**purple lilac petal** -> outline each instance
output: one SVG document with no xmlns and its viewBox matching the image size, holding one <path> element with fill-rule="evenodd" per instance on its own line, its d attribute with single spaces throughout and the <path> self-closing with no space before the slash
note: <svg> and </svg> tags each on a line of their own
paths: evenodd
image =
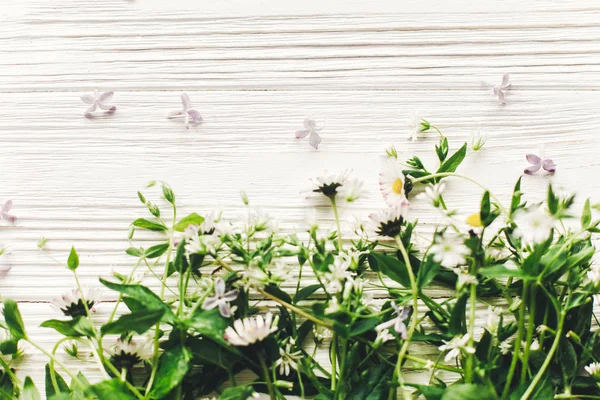
<svg viewBox="0 0 600 400">
<path fill-rule="evenodd" d="M 89 94 L 85 94 L 81 95 L 81 100 L 86 104 L 94 104 L 96 100 L 95 100 L 94 96 L 93 96 Z"/>
<path fill-rule="evenodd" d="M 229 306 L 226 302 L 220 302 L 219 305 L 219 311 L 222 317 L 229 318 L 231 315 L 231 310 Z"/>
<path fill-rule="evenodd" d="M 295 133 L 296 138 L 299 139 L 305 138 L 310 132 L 309 130 L 300 130 Z"/>
<path fill-rule="evenodd" d="M 311 132 L 311 133 L 309 137 L 309 144 L 316 149 L 318 149 L 319 144 L 321 143 L 321 139 L 319 135 L 316 132 L 316 131 Z"/>
<path fill-rule="evenodd" d="M 399 315 L 399 319 L 400 319 L 403 321 L 407 319 L 411 311 L 411 307 L 404 307 Z"/>
<path fill-rule="evenodd" d="M 398 320 L 396 320 L 396 325 L 395 323 L 394 329 L 400 336 L 402 339 L 406 339 L 407 337 L 407 332 L 406 325 L 402 322 Z"/>
<path fill-rule="evenodd" d="M 215 287 L 215 294 L 217 298 L 222 298 L 225 292 L 225 283 L 223 279 L 220 278 L 216 280 Z"/>
<path fill-rule="evenodd" d="M 210 310 L 216 307 L 219 303 L 218 299 L 215 297 L 210 297 L 206 299 L 202 305 L 202 309 L 206 310 Z"/>
<path fill-rule="evenodd" d="M 556 166 L 552 160 L 550 159 L 546 159 L 543 163 L 543 169 L 551 173 L 554 173 L 556 170 Z"/>
<path fill-rule="evenodd" d="M 108 101 L 113 97 L 114 93 L 114 91 L 108 91 L 103 93 L 98 97 L 98 101 L 99 103 L 103 103 Z"/>
<path fill-rule="evenodd" d="M 191 106 L 190 98 L 189 97 L 186 93 L 182 93 L 181 96 L 182 103 L 183 105 L 184 111 L 187 111 Z"/>
<path fill-rule="evenodd" d="M 87 109 L 85 113 L 88 114 L 92 113 L 93 112 L 97 109 L 97 104 L 95 103 L 93 104 Z"/>
<path fill-rule="evenodd" d="M 540 170 L 541 166 L 541 162 L 540 164 L 533 165 L 524 169 L 524 173 L 530 175 L 534 174 L 535 173 Z"/>
<path fill-rule="evenodd" d="M 181 111 L 174 111 L 169 113 L 167 117 L 168 118 L 170 118 L 183 115 L 183 111 L 179 110 Z"/>
<path fill-rule="evenodd" d="M 532 154 L 527 154 L 526 157 L 527 161 L 534 165 L 539 164 L 540 164 L 542 160 L 541 159 L 539 156 Z"/>
<path fill-rule="evenodd" d="M 232 290 L 227 292 L 222 296 L 222 298 L 223 300 L 228 302 L 233 301 L 237 298 L 239 294 L 239 290 Z"/>
<path fill-rule="evenodd" d="M 2 207 L 2 211 L 5 212 L 7 212 L 11 210 L 13 202 L 12 200 L 7 200 Z"/>
<path fill-rule="evenodd" d="M 202 118 L 200 114 L 197 110 L 195 110 L 191 109 L 193 110 L 188 110 L 187 113 L 192 119 L 193 122 L 196 123 L 200 123 L 202 120 Z"/>
<path fill-rule="evenodd" d="M 503 76 L 502 80 L 501 85 L 502 88 L 506 88 L 509 82 L 509 73 L 505 73 Z"/>
<path fill-rule="evenodd" d="M 500 103 L 505 104 L 505 98 L 504 94 L 502 90 L 498 90 L 497 93 L 498 98 Z"/>
</svg>

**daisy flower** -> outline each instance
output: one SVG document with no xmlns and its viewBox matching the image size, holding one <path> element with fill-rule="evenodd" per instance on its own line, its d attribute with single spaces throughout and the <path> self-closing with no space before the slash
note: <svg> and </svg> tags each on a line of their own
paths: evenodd
<svg viewBox="0 0 600 400">
<path fill-rule="evenodd" d="M 224 338 L 231 344 L 235 346 L 247 346 L 263 340 L 268 337 L 271 333 L 277 331 L 278 318 L 273 319 L 273 315 L 269 312 L 265 316 L 259 315 L 235 320 L 232 327 L 227 327 L 225 331 Z"/>
<path fill-rule="evenodd" d="M 284 376 L 290 375 L 291 370 L 297 370 L 298 366 L 298 362 L 303 356 L 301 351 L 292 351 L 292 346 L 293 344 L 290 340 L 285 346 L 285 348 L 279 348 L 280 358 L 275 361 L 275 367 L 279 367 L 279 374 Z"/>
<path fill-rule="evenodd" d="M 584 367 L 585 371 L 592 376 L 596 377 L 600 377 L 600 363 L 598 362 L 593 362 L 588 365 Z"/>
<path fill-rule="evenodd" d="M 118 338 L 114 346 L 108 350 L 111 355 L 111 361 L 118 370 L 125 369 L 129 370 L 134 366 L 143 361 L 152 357 L 153 353 L 150 342 L 144 339 L 137 341 L 133 339 L 125 340 Z"/>
<path fill-rule="evenodd" d="M 64 315 L 73 317 L 81 316 L 85 316 L 86 312 L 81 292 L 77 289 L 73 289 L 70 291 L 65 293 L 60 297 L 53 299 L 51 303 L 52 307 L 63 312 Z M 86 291 L 85 299 L 89 312 L 95 312 L 94 306 L 99 303 L 101 291 L 97 288 L 92 288 Z"/>
<path fill-rule="evenodd" d="M 349 175 L 352 172 L 349 170 L 344 170 L 337 174 L 331 174 L 325 171 L 324 175 L 318 177 L 310 180 L 312 185 L 311 186 L 310 191 L 314 193 L 320 193 L 328 198 L 333 201 L 338 193 L 338 189 L 347 183 Z"/>
<path fill-rule="evenodd" d="M 400 233 L 402 225 L 406 217 L 408 211 L 409 205 L 408 201 L 405 200 L 404 202 L 392 207 L 387 208 L 382 210 L 377 213 L 371 214 L 369 217 L 372 230 L 378 235 L 384 237 L 395 237 Z"/>
<path fill-rule="evenodd" d="M 402 202 L 406 199 L 404 191 L 404 181 L 405 177 L 402 171 L 402 166 L 396 158 L 386 158 L 383 162 L 380 174 L 379 184 L 381 192 L 387 204 L 392 206 Z"/>
<path fill-rule="evenodd" d="M 460 237 L 448 235 L 438 235 L 435 240 L 435 241 L 430 250 L 432 252 L 434 261 L 439 262 L 443 267 L 451 268 L 466 263 L 466 257 L 470 252 L 469 250 Z"/>
<path fill-rule="evenodd" d="M 441 351 L 446 351 L 448 352 L 444 358 L 445 362 L 449 362 L 458 357 L 461 353 L 462 350 L 469 354 L 475 354 L 475 349 L 468 345 L 469 339 L 469 335 L 465 334 L 464 336 L 458 336 L 454 337 L 451 341 L 442 341 L 445 343 L 437 348 Z"/>
<path fill-rule="evenodd" d="M 232 310 L 228 302 L 234 301 L 239 295 L 239 290 L 231 290 L 225 293 L 225 281 L 220 278 L 216 281 L 214 290 L 215 296 L 206 298 L 202 305 L 202 309 L 206 310 L 210 310 L 218 307 L 221 315 L 225 318 L 229 318 L 232 314 Z"/>
<path fill-rule="evenodd" d="M 531 207 L 527 209 L 522 209 L 515 213 L 513 220 L 518 228 L 516 235 L 520 237 L 525 244 L 531 245 L 545 241 L 549 237 L 554 224 L 553 218 L 544 211 L 542 207 Z"/>
</svg>

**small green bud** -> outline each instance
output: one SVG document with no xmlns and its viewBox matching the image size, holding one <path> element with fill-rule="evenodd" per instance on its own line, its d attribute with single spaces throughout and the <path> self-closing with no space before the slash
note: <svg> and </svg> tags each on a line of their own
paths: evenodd
<svg viewBox="0 0 600 400">
<path fill-rule="evenodd" d="M 75 358 L 77 357 L 79 353 L 77 344 L 76 342 L 72 342 L 68 344 L 67 344 L 64 346 L 63 347 L 64 351 L 70 356 Z"/>
<path fill-rule="evenodd" d="M 46 238 L 42 236 L 38 241 L 37 243 L 37 247 L 40 249 L 43 249 L 45 247 L 47 240 Z"/>
<path fill-rule="evenodd" d="M 148 188 L 152 187 L 156 185 L 156 181 L 151 181 L 145 186 Z"/>
<path fill-rule="evenodd" d="M 132 225 L 131 225 L 128 231 L 128 240 L 131 240 L 133 238 L 135 230 L 135 227 Z"/>
<path fill-rule="evenodd" d="M 246 192 L 242 190 L 241 189 L 240 194 L 243 204 L 247 206 L 249 205 L 249 199 Z"/>
<path fill-rule="evenodd" d="M 162 192 L 164 197 L 169 203 L 174 204 L 175 200 L 175 196 L 171 188 L 168 186 L 164 184 L 162 184 Z"/>
<path fill-rule="evenodd" d="M 144 204 L 146 203 L 146 199 L 143 194 L 139 191 L 138 190 L 137 194 L 140 201 Z"/>
<path fill-rule="evenodd" d="M 427 121 L 423 119 L 421 121 L 421 127 L 420 132 L 424 132 L 430 129 L 431 127 L 430 123 Z"/>
<path fill-rule="evenodd" d="M 78 268 L 79 264 L 79 258 L 77 253 L 74 247 L 72 247 L 67 261 L 67 266 L 71 271 L 75 271 Z"/>
<path fill-rule="evenodd" d="M 386 154 L 387 157 L 396 159 L 398 158 L 398 154 L 397 151 L 393 145 L 391 146 L 385 150 Z"/>
<path fill-rule="evenodd" d="M 278 381 L 274 381 L 274 385 L 278 387 L 283 388 L 290 390 L 293 389 L 293 382 L 281 380 L 276 380 Z"/>
<path fill-rule="evenodd" d="M 147 202 L 146 205 L 151 214 L 158 218 L 160 217 L 160 211 L 158 207 L 154 204 L 150 202 Z"/>
</svg>

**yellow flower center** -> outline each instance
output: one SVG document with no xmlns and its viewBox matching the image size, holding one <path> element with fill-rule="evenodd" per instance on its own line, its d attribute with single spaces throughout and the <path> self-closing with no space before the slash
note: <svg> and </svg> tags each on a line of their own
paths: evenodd
<svg viewBox="0 0 600 400">
<path fill-rule="evenodd" d="M 401 179 L 399 178 L 398 178 L 393 182 L 392 187 L 392 191 L 397 194 L 400 195 L 402 194 L 403 190 L 403 183 Z"/>
<path fill-rule="evenodd" d="M 482 225 L 481 219 L 479 213 L 474 213 L 470 215 L 469 215 L 466 220 L 466 223 L 474 227 L 481 227 Z"/>
</svg>

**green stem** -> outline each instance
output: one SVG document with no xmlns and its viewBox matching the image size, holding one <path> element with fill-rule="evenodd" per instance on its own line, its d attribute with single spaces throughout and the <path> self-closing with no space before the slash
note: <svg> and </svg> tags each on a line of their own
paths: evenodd
<svg viewBox="0 0 600 400">
<path fill-rule="evenodd" d="M 559 322 L 557 327 L 555 339 L 549 352 L 545 360 L 540 369 L 539 369 L 531 383 L 521 398 L 521 400 L 527 400 L 533 393 L 546 370 L 551 362 L 554 355 L 558 347 L 563 334 L 562 332 L 566 313 L 561 310 Z"/>
<path fill-rule="evenodd" d="M 268 390 L 269 394 L 271 400 L 276 400 L 276 397 L 274 388 L 271 379 L 269 375 L 269 371 L 264 358 L 262 354 L 259 351 L 258 356 L 258 357 L 260 364 Z"/>
<path fill-rule="evenodd" d="M 418 288 L 411 264 L 409 256 L 407 251 L 399 236 L 396 236 L 395 239 L 397 246 L 403 257 L 409 278 L 411 287 L 412 301 L 413 310 L 409 326 L 406 337 L 400 350 L 394 371 L 392 382 L 393 384 L 397 379 L 400 386 L 402 383 L 401 366 L 406 354 L 412 337 L 416 328 L 418 321 Z M 395 388 L 392 386 L 389 392 L 388 399 L 393 399 Z"/>
<path fill-rule="evenodd" d="M 435 368 L 443 370 L 457 373 L 461 373 L 462 369 L 443 364 L 437 363 L 435 363 Z M 420 363 L 424 365 L 427 365 L 429 360 L 424 359 L 419 357 L 408 354 L 406 356 L 405 354 L 405 359 Z"/>
<path fill-rule="evenodd" d="M 20 385 L 20 381 L 11 369 L 10 367 L 1 356 L 0 359 L 0 364 L 3 368 L 5 372 L 18 387 Z"/>
<path fill-rule="evenodd" d="M 521 373 L 521 378 L 520 380 L 521 384 L 525 383 L 527 376 L 528 369 L 529 364 L 528 362 L 530 350 L 531 343 L 533 338 L 534 322 L 537 299 L 536 298 L 536 285 L 533 283 L 530 289 L 529 312 L 529 322 L 527 328 L 527 333 L 525 343 L 524 355 L 522 360 L 523 366 Z"/>
<path fill-rule="evenodd" d="M 510 216 L 510 213 L 502 205 L 498 198 L 491 192 L 485 187 L 475 180 L 467 176 L 450 172 L 445 172 L 443 173 L 436 173 L 432 174 L 419 178 L 412 179 L 411 181 L 413 184 L 439 177 L 455 177 L 464 179 L 473 183 L 478 186 L 485 191 L 489 193 L 491 198 L 495 201 L 499 208 L 501 212 L 505 214 L 506 216 Z"/>
<path fill-rule="evenodd" d="M 474 332 L 475 324 L 476 302 L 477 297 L 476 292 L 476 285 L 471 283 L 470 288 L 470 304 L 469 327 L 469 346 L 474 349 Z M 474 367 L 474 354 L 469 353 L 466 360 L 465 377 L 466 383 L 471 383 L 473 379 Z"/>
<path fill-rule="evenodd" d="M 338 246 L 339 246 L 338 251 L 342 252 L 343 243 L 342 238 L 342 234 L 340 221 L 339 214 L 335 197 L 331 197 L 331 201 L 334 214 L 337 232 Z"/>
<path fill-rule="evenodd" d="M 337 352 L 337 336 L 334 330 L 332 335 L 332 339 L 330 352 L 331 366 L 331 391 L 335 390 L 336 386 L 337 372 L 337 358 L 336 360 Z"/>
<path fill-rule="evenodd" d="M 50 359 L 51 363 L 51 370 L 53 370 L 52 365 L 55 364 L 59 365 L 73 380 L 78 385 L 83 389 L 87 386 L 78 378 L 76 374 L 75 374 L 66 367 L 66 365 L 59 360 L 52 354 L 50 353 L 40 345 L 33 341 L 28 338 L 23 339 L 39 350 Z M 59 388 L 57 384 L 55 388 Z"/>
<path fill-rule="evenodd" d="M 506 399 L 509 394 L 512 381 L 516 368 L 519 357 L 524 326 L 525 312 L 525 305 L 527 301 L 528 283 L 525 283 L 523 287 L 519 315 L 518 328 L 513 355 L 509 371 L 502 395 L 502 399 Z"/>
</svg>

